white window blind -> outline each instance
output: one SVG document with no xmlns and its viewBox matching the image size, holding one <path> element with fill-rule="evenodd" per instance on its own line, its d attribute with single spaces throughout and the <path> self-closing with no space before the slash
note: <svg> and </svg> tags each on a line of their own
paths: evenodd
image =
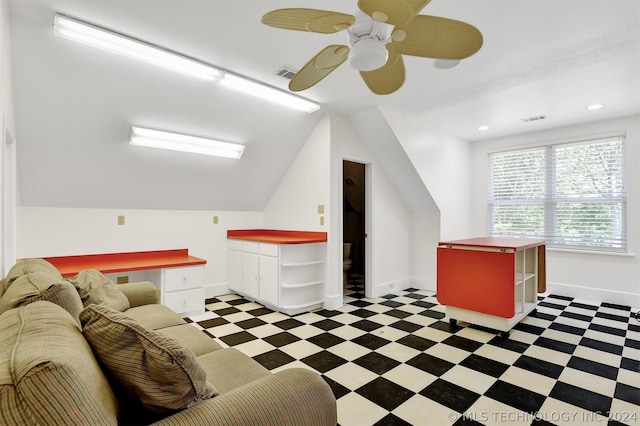
<svg viewBox="0 0 640 426">
<path fill-rule="evenodd" d="M 488 209 L 488 234 L 492 236 L 536 238 L 543 238 L 548 246 L 615 251 L 626 251 L 627 244 L 626 237 L 625 143 L 623 135 L 593 140 L 547 146 L 523 150 L 495 153 L 489 155 L 490 171 Z"/>
</svg>

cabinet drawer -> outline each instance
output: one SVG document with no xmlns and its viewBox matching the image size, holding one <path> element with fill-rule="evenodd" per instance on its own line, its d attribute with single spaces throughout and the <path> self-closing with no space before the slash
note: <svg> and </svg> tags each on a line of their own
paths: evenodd
<svg viewBox="0 0 640 426">
<path fill-rule="evenodd" d="M 258 242 L 244 241 L 243 242 L 243 250 L 248 253 L 253 253 L 258 254 L 259 252 L 259 248 L 260 244 Z"/>
<path fill-rule="evenodd" d="M 233 250 L 241 251 L 243 248 L 243 242 L 240 240 L 228 239 L 227 242 L 227 248 Z"/>
<path fill-rule="evenodd" d="M 163 290 L 167 292 L 191 289 L 196 288 L 202 288 L 203 284 L 203 269 L 200 265 L 195 267 L 191 267 L 169 268 L 164 271 L 164 286 Z"/>
<path fill-rule="evenodd" d="M 182 291 L 164 294 L 164 305 L 179 314 L 191 313 L 192 312 L 204 310 L 204 289 L 194 289 L 192 290 Z"/>
<path fill-rule="evenodd" d="M 264 255 L 275 257 L 279 256 L 279 246 L 276 244 L 260 243 L 259 250 L 259 254 Z"/>
</svg>

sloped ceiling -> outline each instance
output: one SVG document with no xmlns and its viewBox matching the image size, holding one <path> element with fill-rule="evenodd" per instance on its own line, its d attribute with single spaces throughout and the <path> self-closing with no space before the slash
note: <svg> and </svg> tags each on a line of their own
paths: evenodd
<svg viewBox="0 0 640 426">
<path fill-rule="evenodd" d="M 477 26 L 484 35 L 484 47 L 475 55 L 450 70 L 436 70 L 431 59 L 405 57 L 407 81 L 398 92 L 384 97 L 370 93 L 355 71 L 345 64 L 302 96 L 321 102 L 322 110 L 311 114 L 295 112 L 244 95 L 53 36 L 53 13 L 60 12 L 121 32 L 284 89 L 288 82 L 273 74 L 281 65 L 297 69 L 325 45 L 346 43 L 344 33 L 325 35 L 275 29 L 260 25 L 260 17 L 269 10 L 286 7 L 310 7 L 353 13 L 357 0 L 10 0 L 12 54 L 20 203 L 32 206 L 97 207 L 171 209 L 261 210 L 325 111 L 334 111 L 349 116 L 381 106 L 432 129 L 470 141 L 640 113 L 640 3 L 636 0 L 597 1 L 593 0 L 434 0 L 421 12 L 461 20 Z M 238 161 L 146 149 L 127 145 L 131 124 L 209 137 L 247 145 L 244 157 Z M 521 123 L 520 118 L 546 113 L 549 119 L 534 123 Z M 595 101 L 606 105 L 595 113 L 584 108 Z M 479 124 L 492 126 L 488 132 L 477 132 Z"/>
</svg>

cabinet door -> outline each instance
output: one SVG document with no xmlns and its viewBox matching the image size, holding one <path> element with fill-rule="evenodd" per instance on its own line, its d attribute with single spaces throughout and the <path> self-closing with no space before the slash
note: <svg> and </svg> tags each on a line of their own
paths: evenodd
<svg viewBox="0 0 640 426">
<path fill-rule="evenodd" d="M 273 306 L 279 306 L 279 261 L 277 257 L 265 256 L 261 255 L 259 261 L 260 283 L 260 300 Z"/>
<path fill-rule="evenodd" d="M 242 259 L 242 280 L 243 294 L 253 299 L 257 300 L 259 297 L 259 256 L 255 254 L 244 253 Z"/>
<path fill-rule="evenodd" d="M 227 250 L 227 267 L 228 285 L 230 290 L 241 293 L 243 292 L 243 272 L 242 268 L 243 260 L 243 254 L 241 251 L 233 250 Z"/>
</svg>

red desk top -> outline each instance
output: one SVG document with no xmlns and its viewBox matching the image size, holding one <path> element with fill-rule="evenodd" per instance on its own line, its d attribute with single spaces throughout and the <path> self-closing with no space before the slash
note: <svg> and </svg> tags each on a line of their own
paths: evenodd
<svg viewBox="0 0 640 426">
<path fill-rule="evenodd" d="M 227 230 L 227 239 L 234 239 L 277 244 L 296 244 L 319 243 L 327 241 L 327 232 L 303 231 L 281 230 L 257 229 L 250 229 L 246 230 Z"/>
<path fill-rule="evenodd" d="M 545 241 L 540 239 L 505 238 L 501 237 L 480 237 L 478 238 L 474 238 L 448 241 L 440 242 L 439 245 L 449 245 L 473 247 L 480 247 L 499 248 L 512 249 L 517 251 L 546 244 Z"/>
<path fill-rule="evenodd" d="M 110 273 L 155 269 L 184 266 L 190 266 L 206 264 L 206 260 L 188 255 L 188 249 L 171 250 L 116 253 L 50 257 L 42 258 L 52 264 L 59 270 L 63 277 L 68 277 L 73 276 L 84 269 L 96 269 L 105 274 Z"/>
</svg>

